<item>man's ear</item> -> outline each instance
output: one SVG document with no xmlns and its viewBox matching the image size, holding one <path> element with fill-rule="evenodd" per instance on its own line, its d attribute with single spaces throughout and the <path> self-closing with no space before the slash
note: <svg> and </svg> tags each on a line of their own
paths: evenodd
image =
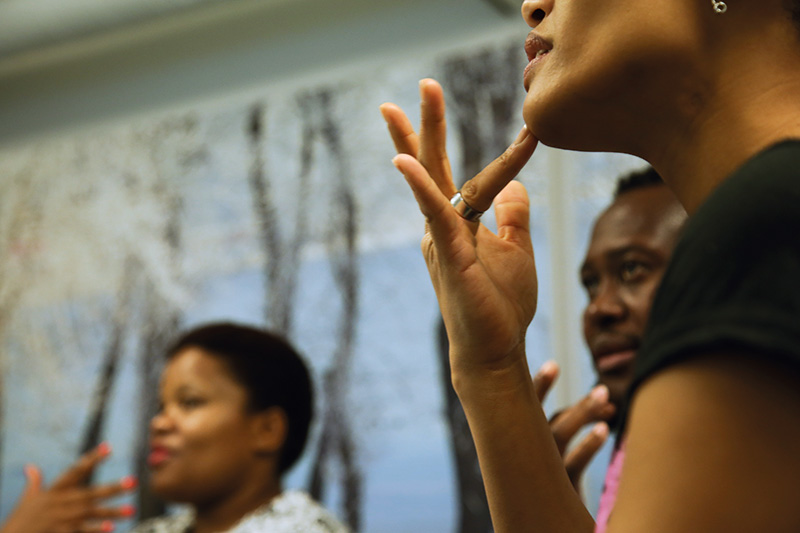
<svg viewBox="0 0 800 533">
<path fill-rule="evenodd" d="M 275 454 L 280 452 L 286 440 L 288 429 L 288 418 L 285 412 L 282 408 L 276 406 L 267 409 L 253 415 L 253 421 L 252 426 L 254 434 L 254 445 L 256 453 Z"/>
</svg>

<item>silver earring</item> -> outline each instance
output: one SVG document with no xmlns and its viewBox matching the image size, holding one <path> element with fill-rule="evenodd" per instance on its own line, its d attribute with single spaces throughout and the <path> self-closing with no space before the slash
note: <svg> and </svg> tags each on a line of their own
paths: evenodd
<svg viewBox="0 0 800 533">
<path fill-rule="evenodd" d="M 718 0 L 711 0 L 714 11 L 718 14 L 722 14 L 726 12 L 728 7 L 726 3 L 724 1 Z"/>
</svg>

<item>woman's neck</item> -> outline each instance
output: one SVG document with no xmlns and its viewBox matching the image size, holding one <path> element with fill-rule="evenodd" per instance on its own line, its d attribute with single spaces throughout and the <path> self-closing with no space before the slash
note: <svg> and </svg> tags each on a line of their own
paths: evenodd
<svg viewBox="0 0 800 533">
<path fill-rule="evenodd" d="M 663 131 L 664 135 L 651 144 L 653 150 L 645 156 L 668 183 L 691 216 L 716 187 L 750 158 L 779 141 L 792 138 L 800 138 L 800 41 L 796 52 L 779 41 L 752 43 L 739 39 L 743 42 L 732 41 L 726 54 L 717 57 L 714 63 L 716 72 L 710 85 L 711 89 L 703 98 L 696 114 L 684 117 L 683 122 Z M 760 53 L 752 53 L 757 48 Z"/>
<path fill-rule="evenodd" d="M 243 486 L 236 492 L 224 498 L 208 504 L 194 506 L 195 518 L 193 533 L 221 533 L 227 531 L 243 518 L 257 509 L 269 503 L 283 491 L 279 479 L 268 486 L 251 487 Z"/>
<path fill-rule="evenodd" d="M 693 214 L 716 187 L 749 159 L 775 143 L 791 138 L 800 139 L 800 102 L 796 95 L 800 94 L 800 79 L 796 86 L 789 90 L 793 98 L 788 99 L 780 88 L 764 93 L 759 97 L 754 97 L 748 106 L 739 108 L 731 107 L 732 111 L 726 114 L 710 118 L 695 136 L 681 138 L 671 146 L 666 146 L 662 154 L 651 159 L 652 164 L 670 186 L 689 214 Z"/>
</svg>

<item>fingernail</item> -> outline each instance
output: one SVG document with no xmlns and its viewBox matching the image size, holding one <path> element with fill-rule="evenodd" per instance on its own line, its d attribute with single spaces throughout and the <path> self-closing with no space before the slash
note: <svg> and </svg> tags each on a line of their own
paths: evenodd
<svg viewBox="0 0 800 533">
<path fill-rule="evenodd" d="M 606 438 L 609 433 L 609 426 L 605 423 L 597 423 L 592 429 L 592 433 L 597 436 L 601 438 Z"/>
<path fill-rule="evenodd" d="M 527 125 L 524 125 L 523 127 L 516 138 L 513 144 L 516 145 L 520 144 L 527 136 L 529 132 Z"/>
<path fill-rule="evenodd" d="M 132 505 L 126 504 L 128 505 L 122 505 L 119 509 L 121 515 L 125 517 L 133 517 L 136 511 L 135 507 Z"/>
<path fill-rule="evenodd" d="M 111 451 L 111 447 L 107 442 L 103 442 L 98 445 L 97 449 L 97 453 L 102 457 L 104 457 L 110 455 Z"/>
<path fill-rule="evenodd" d="M 399 170 L 400 170 L 400 167 L 398 165 L 399 155 L 395 155 L 391 160 L 393 165 Z"/>
<path fill-rule="evenodd" d="M 124 489 L 128 490 L 132 489 L 136 487 L 138 483 L 137 479 L 133 476 L 126 476 L 120 480 L 120 486 Z"/>
<path fill-rule="evenodd" d="M 34 471 L 34 466 L 30 464 L 26 464 L 23 469 L 25 477 L 30 477 L 33 475 Z"/>
<path fill-rule="evenodd" d="M 595 402 L 599 403 L 603 403 L 607 402 L 609 397 L 609 393 L 608 388 L 604 385 L 597 385 L 591 392 L 591 397 Z"/>
<path fill-rule="evenodd" d="M 541 369 L 542 372 L 549 372 L 556 371 L 558 370 L 558 366 L 556 362 L 552 360 L 549 360 L 542 364 Z"/>
<path fill-rule="evenodd" d="M 104 533 L 110 533 L 114 531 L 115 529 L 114 523 L 108 520 L 104 520 L 100 525 L 101 529 Z"/>
</svg>

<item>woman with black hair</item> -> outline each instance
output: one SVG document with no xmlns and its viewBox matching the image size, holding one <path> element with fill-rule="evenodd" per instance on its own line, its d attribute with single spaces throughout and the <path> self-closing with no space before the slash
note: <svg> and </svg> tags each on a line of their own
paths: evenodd
<svg viewBox="0 0 800 533">
<path fill-rule="evenodd" d="M 160 410 L 151 422 L 151 448 L 148 460 L 151 471 L 151 486 L 155 493 L 167 501 L 188 504 L 190 511 L 148 521 L 138 526 L 134 533 L 291 533 L 299 531 L 313 533 L 345 533 L 348 529 L 303 492 L 282 490 L 281 478 L 299 459 L 307 440 L 313 407 L 312 388 L 308 370 L 299 355 L 286 341 L 266 331 L 234 324 L 210 324 L 188 332 L 169 350 L 160 388 Z"/>
<path fill-rule="evenodd" d="M 419 138 L 400 109 L 388 104 L 381 108 L 399 153 L 393 163 L 404 174 L 427 221 L 422 247 L 448 333 L 453 384 L 464 407 L 477 450 L 496 533 L 591 531 L 596 525 L 570 484 L 529 376 L 524 336 L 535 312 L 538 288 L 529 225 L 529 199 L 522 184 L 512 181 L 539 142 L 565 149 L 630 153 L 650 162 L 691 216 L 656 295 L 637 360 L 609 477 L 596 531 L 625 532 L 800 532 L 800 385 L 800 129 L 800 0 L 523 0 L 522 16 L 532 30 L 524 43 L 529 62 L 523 74 L 525 127 L 507 152 L 458 190 L 454 187 L 445 147 L 444 101 L 441 87 L 432 80 L 421 81 L 422 119 Z M 477 220 L 494 203 L 498 232 L 491 232 Z"/>
</svg>

